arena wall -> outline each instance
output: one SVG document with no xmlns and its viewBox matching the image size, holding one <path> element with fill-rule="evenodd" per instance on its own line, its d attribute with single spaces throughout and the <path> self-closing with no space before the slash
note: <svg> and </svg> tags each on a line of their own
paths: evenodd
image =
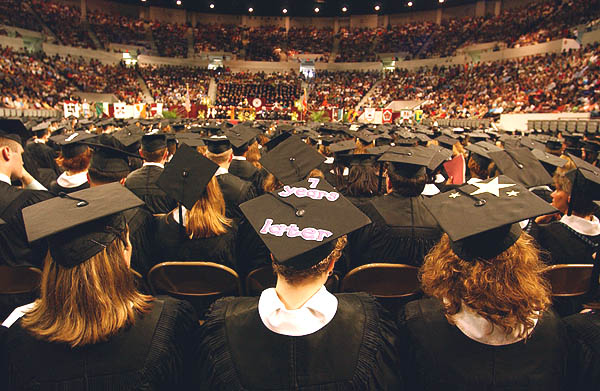
<svg viewBox="0 0 600 391">
<path fill-rule="evenodd" d="M 530 120 L 590 120 L 590 113 L 538 113 L 540 114 L 532 113 L 529 114 L 502 114 L 500 117 L 499 128 L 505 130 L 511 131 L 518 130 L 527 130 L 528 126 L 527 125 Z"/>
</svg>

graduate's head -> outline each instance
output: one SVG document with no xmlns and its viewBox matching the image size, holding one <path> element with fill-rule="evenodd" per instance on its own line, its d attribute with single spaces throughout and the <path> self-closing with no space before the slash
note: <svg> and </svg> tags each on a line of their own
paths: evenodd
<svg viewBox="0 0 600 391">
<path fill-rule="evenodd" d="M 0 133 L 0 171 L 11 178 L 21 178 L 23 171 L 23 162 L 22 155 L 24 150 L 20 143 L 12 138 L 4 137 Z"/>
<path fill-rule="evenodd" d="M 91 187 L 116 182 L 123 184 L 127 176 L 130 172 L 129 159 L 131 154 L 122 150 L 118 141 L 113 136 L 102 134 L 94 143 L 90 143 L 94 149 L 88 171 L 88 176 Z"/>
<path fill-rule="evenodd" d="M 588 217 L 595 213 L 596 207 L 593 201 L 600 198 L 596 176 L 600 176 L 600 169 L 578 158 L 571 155 L 567 164 L 563 167 L 557 169 L 553 178 L 555 190 L 552 194 L 552 205 L 556 208 L 563 214 L 567 214 L 570 208 L 571 213 L 581 217 Z M 592 180 L 588 179 L 587 174 Z"/>
<path fill-rule="evenodd" d="M 148 162 L 157 163 L 162 163 L 164 164 L 167 160 L 169 153 L 167 147 L 167 136 L 164 134 L 149 134 L 143 136 L 141 140 L 141 147 L 139 151 L 140 155 L 144 161 Z"/>
<path fill-rule="evenodd" d="M 58 197 L 23 209 L 23 217 L 29 241 L 48 240 L 48 249 L 41 281 L 40 299 L 36 300 L 34 309 L 23 318 L 23 327 L 39 338 L 53 342 L 65 343 L 73 347 L 88 345 L 104 341 L 134 322 L 136 313 L 148 310 L 150 298 L 139 293 L 136 289 L 130 267 L 132 249 L 125 218 L 120 212 L 144 203 L 119 184 L 111 184 L 76 192 L 64 197 Z M 65 214 L 71 218 L 64 219 Z"/>
</svg>

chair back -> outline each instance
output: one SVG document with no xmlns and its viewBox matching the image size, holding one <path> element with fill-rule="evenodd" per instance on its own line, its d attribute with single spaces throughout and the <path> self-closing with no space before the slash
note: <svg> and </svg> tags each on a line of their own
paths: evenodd
<svg viewBox="0 0 600 391">
<path fill-rule="evenodd" d="M 39 289 L 42 274 L 41 270 L 37 268 L 24 266 L 14 267 L 2 265 L 0 268 L 0 294 L 21 294 L 34 292 Z"/>
<path fill-rule="evenodd" d="M 215 297 L 223 295 L 241 295 L 241 288 L 238 274 L 233 270 L 226 266 L 211 262 L 165 262 L 156 265 L 148 272 L 148 282 L 154 293 L 165 293 L 171 295 L 188 297 Z"/>
<path fill-rule="evenodd" d="M 380 263 L 373 263 L 360 266 L 352 270 L 343 278 L 341 291 L 346 292 L 366 292 L 378 298 L 406 298 L 418 294 L 420 290 L 420 284 L 418 280 L 418 267 L 402 264 Z"/>
<path fill-rule="evenodd" d="M 247 296 L 259 296 L 263 290 L 276 286 L 277 278 L 273 270 L 271 265 L 266 265 L 251 271 L 247 276 L 245 281 L 246 293 Z M 325 286 L 330 293 L 337 293 L 339 289 L 339 284 L 340 278 L 335 272 L 326 280 Z"/>
<path fill-rule="evenodd" d="M 559 264 L 547 267 L 544 271 L 544 276 L 550 283 L 552 291 L 552 296 L 557 297 L 567 297 L 580 296 L 586 294 L 590 287 L 592 276 L 593 264 Z"/>
</svg>

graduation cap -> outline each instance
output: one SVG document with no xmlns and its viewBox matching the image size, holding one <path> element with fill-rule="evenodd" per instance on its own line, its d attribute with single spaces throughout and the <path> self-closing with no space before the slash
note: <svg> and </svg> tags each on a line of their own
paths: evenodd
<svg viewBox="0 0 600 391">
<path fill-rule="evenodd" d="M 437 221 L 440 226 L 449 236 L 451 248 L 457 256 L 464 260 L 469 261 L 477 259 L 491 259 L 499 255 L 513 245 L 520 236 L 522 232 L 518 222 L 526 219 L 558 212 L 552 206 L 507 176 L 502 175 L 497 177 L 470 185 L 464 185 L 452 191 L 446 192 L 424 200 L 425 205 Z"/>
<path fill-rule="evenodd" d="M 62 156 L 67 159 L 74 158 L 82 154 L 88 150 L 88 145 L 83 142 L 89 141 L 97 136 L 97 135 L 85 132 L 76 132 L 69 135 L 60 135 L 49 137 L 56 145 L 60 146 Z"/>
<path fill-rule="evenodd" d="M 520 145 L 521 145 L 528 148 L 532 150 L 545 150 L 545 146 L 544 144 L 529 137 L 522 137 L 520 141 Z"/>
<path fill-rule="evenodd" d="M 598 141 L 588 140 L 584 142 L 583 150 L 590 152 L 596 152 L 596 153 L 600 151 L 600 144 Z"/>
<path fill-rule="evenodd" d="M 207 144 L 205 144 L 201 135 L 196 133 L 178 133 L 176 136 L 176 141 L 179 141 L 178 142 L 195 148 L 200 146 L 204 146 Z"/>
<path fill-rule="evenodd" d="M 282 142 L 286 140 L 293 135 L 290 133 L 282 133 L 265 144 L 265 148 L 267 151 L 271 151 L 273 149 Z"/>
<path fill-rule="evenodd" d="M 556 151 L 560 152 L 562 148 L 562 142 L 557 138 L 552 137 L 546 140 L 545 145 L 546 149 L 552 151 Z"/>
<path fill-rule="evenodd" d="M 154 152 L 167 147 L 167 135 L 164 133 L 157 132 L 155 133 L 151 133 L 143 135 L 141 139 L 141 146 L 143 151 L 150 152 Z"/>
<path fill-rule="evenodd" d="M 324 180 L 317 178 L 310 178 L 241 204 L 240 208 L 252 226 L 271 252 L 276 263 L 298 270 L 305 270 L 319 263 L 333 251 L 338 238 L 370 223 L 370 219 Z"/>
<path fill-rule="evenodd" d="M 209 152 L 217 155 L 225 152 L 231 149 L 232 145 L 227 137 L 223 136 L 213 136 L 208 138 L 204 138 L 203 140 L 206 145 Z"/>
<path fill-rule="evenodd" d="M 369 131 L 369 130 L 364 129 L 355 133 L 354 136 L 359 139 L 362 143 L 366 144 L 370 144 L 378 138 L 375 134 Z"/>
<path fill-rule="evenodd" d="M 482 132 L 473 132 L 468 134 L 469 138 L 470 141 L 474 143 L 478 142 L 479 141 L 484 141 L 490 138 L 491 137 L 487 134 Z"/>
<path fill-rule="evenodd" d="M 10 139 L 19 143 L 23 146 L 25 145 L 26 141 L 30 139 L 33 135 L 32 131 L 25 127 L 24 123 L 19 119 L 0 119 L 0 137 Z"/>
<path fill-rule="evenodd" d="M 350 151 L 354 150 L 357 148 L 356 143 L 352 140 L 348 140 L 344 141 L 338 142 L 332 144 L 329 146 L 329 150 L 333 153 L 338 153 Z"/>
<path fill-rule="evenodd" d="M 141 158 L 140 156 L 123 150 L 122 145 L 117 139 L 110 135 L 105 134 L 101 134 L 92 142 L 85 141 L 86 144 L 94 149 L 89 167 L 104 173 L 120 173 L 129 171 L 129 157 Z"/>
<path fill-rule="evenodd" d="M 522 184 L 528 188 L 552 183 L 552 179 L 546 170 L 535 156 L 531 152 L 528 148 L 518 148 L 514 149 L 506 149 L 502 151 L 490 152 L 489 156 L 496 164 L 501 173 L 510 177 Z"/>
<path fill-rule="evenodd" d="M 461 141 L 457 139 L 446 135 L 442 135 L 434 139 L 442 146 L 448 147 L 451 149 L 455 144 L 460 142 Z"/>
<path fill-rule="evenodd" d="M 566 175 L 572 184 L 571 201 L 576 197 L 580 197 L 592 200 L 600 200 L 600 168 L 597 167 L 572 154 L 568 153 L 568 157 L 572 160 L 577 169 L 569 171 Z M 570 202 L 568 214 L 571 215 L 571 204 Z"/>
<path fill-rule="evenodd" d="M 157 184 L 163 191 L 183 205 L 186 209 L 191 210 L 204 193 L 207 186 L 217 170 L 219 166 L 199 153 L 193 148 L 183 143 L 174 155 L 170 163 L 165 168 L 158 179 Z"/>
<path fill-rule="evenodd" d="M 535 149 L 531 151 L 534 156 L 539 160 L 550 175 L 558 168 L 564 167 L 567 164 L 567 160 L 541 150 Z"/>
<path fill-rule="evenodd" d="M 231 144 L 235 148 L 242 148 L 248 146 L 252 140 L 256 137 L 257 133 L 255 129 L 244 125 L 237 125 L 225 131 L 225 135 Z"/>
<path fill-rule="evenodd" d="M 131 125 L 127 127 L 112 134 L 114 138 L 118 140 L 126 149 L 130 147 L 141 140 L 144 135 L 143 130 L 137 126 Z"/>
<path fill-rule="evenodd" d="M 502 149 L 490 143 L 483 141 L 481 141 L 474 144 L 470 144 L 464 148 L 472 153 L 471 157 L 477 156 L 482 157 L 486 159 L 491 159 L 489 155 L 490 152 L 502 151 Z"/>
<path fill-rule="evenodd" d="M 37 137 L 41 137 L 45 135 L 48 131 L 48 127 L 49 128 L 51 124 L 48 120 L 47 122 L 43 122 L 36 125 L 31 128 L 31 130 L 35 135 Z"/>
<path fill-rule="evenodd" d="M 430 164 L 436 152 L 434 150 L 422 147 L 402 147 L 398 146 L 389 148 L 377 161 L 388 162 L 394 165 L 394 170 L 406 178 L 411 178 L 423 175 L 425 174 L 425 169 L 430 167 Z"/>
<path fill-rule="evenodd" d="M 305 143 L 297 136 L 291 136 L 271 150 L 260 159 L 260 163 L 271 173 L 284 184 L 294 183 L 303 179 L 315 168 L 324 162 L 327 159 L 312 147 Z"/>
<path fill-rule="evenodd" d="M 343 166 L 348 167 L 361 165 L 362 166 L 369 166 L 373 165 L 378 162 L 379 154 L 362 153 L 364 154 L 341 154 L 335 157 L 335 161 L 341 163 Z"/>
<path fill-rule="evenodd" d="M 29 242 L 33 242 L 48 237 L 49 252 L 56 263 L 66 268 L 71 268 L 84 262 L 102 251 L 115 240 L 126 230 L 126 221 L 120 212 L 143 205 L 143 201 L 138 198 L 130 191 L 119 183 L 112 183 L 79 191 L 69 194 L 62 193 L 57 197 L 24 208 L 22 212 L 24 224 Z"/>
</svg>

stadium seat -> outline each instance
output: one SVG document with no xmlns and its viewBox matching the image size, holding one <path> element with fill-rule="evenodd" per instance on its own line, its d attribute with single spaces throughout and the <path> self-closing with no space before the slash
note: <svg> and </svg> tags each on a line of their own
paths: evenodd
<svg viewBox="0 0 600 391">
<path fill-rule="evenodd" d="M 226 266 L 211 262 L 166 262 L 155 265 L 148 273 L 148 282 L 154 295 L 165 294 L 180 299 L 189 301 L 196 309 L 199 316 L 203 314 L 212 302 L 221 297 L 228 296 L 238 296 L 242 294 L 241 286 L 238 274 L 232 269 Z"/>
<path fill-rule="evenodd" d="M 576 132 L 581 133 L 586 133 L 587 128 L 588 124 L 588 121 L 577 121 L 576 126 Z"/>
<path fill-rule="evenodd" d="M 576 132 L 577 126 L 577 121 L 568 121 L 566 130 L 571 133 Z"/>
<path fill-rule="evenodd" d="M 557 132 L 558 128 L 558 121 L 554 120 L 550 120 L 552 121 L 549 121 L 549 128 L 548 130 L 552 133 L 553 133 Z"/>
<path fill-rule="evenodd" d="M 566 297 L 581 296 L 587 293 L 590 287 L 593 265 L 591 264 L 559 264 L 547 267 L 544 271 L 544 277 L 550 282 L 553 297 Z"/>
<path fill-rule="evenodd" d="M 258 296 L 264 290 L 268 288 L 275 287 L 277 279 L 272 269 L 271 265 L 265 265 L 265 266 L 252 270 L 246 277 L 245 285 L 246 295 L 249 296 Z M 339 285 L 340 277 L 334 272 L 328 279 L 325 285 L 328 291 L 332 293 L 337 293 L 339 289 Z"/>
<path fill-rule="evenodd" d="M 39 287 L 42 273 L 40 269 L 32 267 L 13 267 L 2 265 L 0 268 L 0 294 L 22 294 L 35 292 Z"/>
<path fill-rule="evenodd" d="M 549 121 L 541 121 L 541 130 L 543 133 L 547 133 L 549 130 Z"/>
<path fill-rule="evenodd" d="M 597 121 L 590 121 L 588 124 L 587 129 L 587 133 L 590 134 L 595 134 L 598 132 L 598 128 L 599 122 Z"/>
<path fill-rule="evenodd" d="M 567 121 L 558 121 L 557 131 L 559 132 L 563 132 L 567 130 Z"/>
<path fill-rule="evenodd" d="M 533 122 L 535 123 L 534 124 L 532 129 L 536 131 L 541 131 L 541 123 L 542 121 L 537 120 Z"/>
<path fill-rule="evenodd" d="M 378 298 L 405 298 L 417 295 L 420 290 L 420 284 L 418 280 L 418 268 L 413 266 L 402 264 L 378 263 L 373 263 L 357 267 L 350 271 L 343 279 L 341 288 L 342 292 L 366 292 Z"/>
</svg>

